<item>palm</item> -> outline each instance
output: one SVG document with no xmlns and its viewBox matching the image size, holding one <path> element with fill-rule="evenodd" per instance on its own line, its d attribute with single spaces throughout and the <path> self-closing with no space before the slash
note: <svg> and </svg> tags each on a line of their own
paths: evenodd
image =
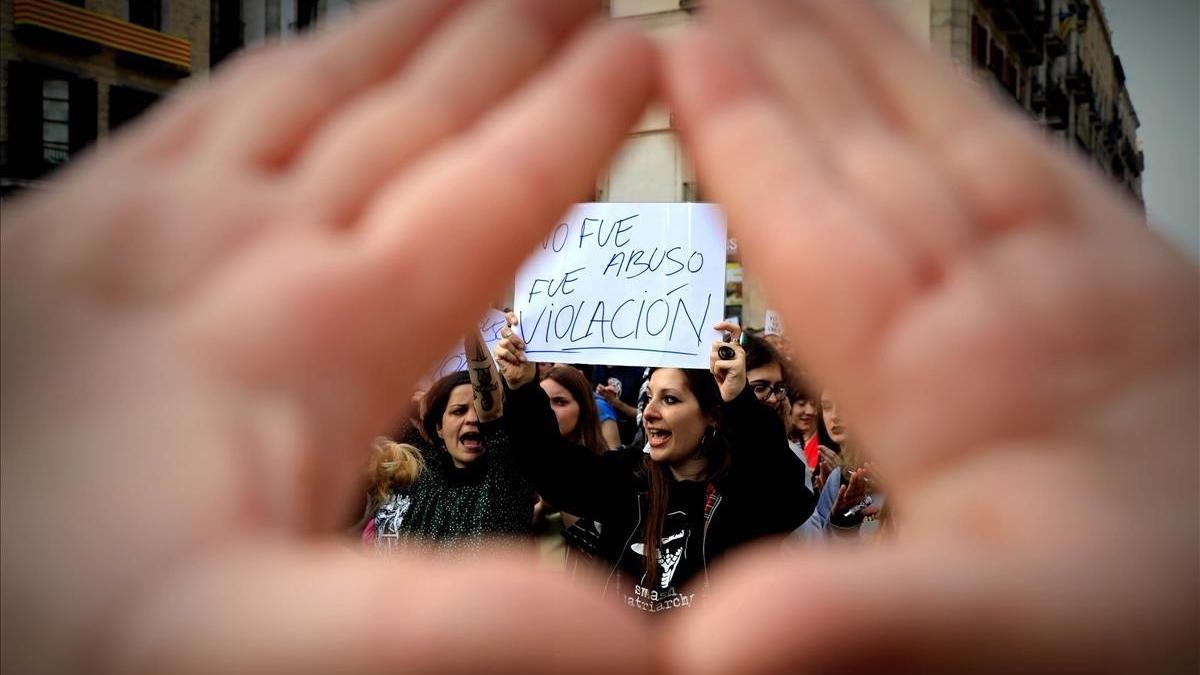
<svg viewBox="0 0 1200 675">
<path fill-rule="evenodd" d="M 55 648 L 103 631 L 143 669 L 261 669 L 229 658 L 229 640 L 247 627 L 210 621 L 212 632 L 192 633 L 213 612 L 203 597 L 222 598 L 242 616 L 269 615 L 281 645 L 310 633 L 326 599 L 389 604 L 372 589 L 386 588 L 397 572 L 330 551 L 295 545 L 266 554 L 273 564 L 244 566 L 246 552 L 291 535 L 331 527 L 359 505 L 351 489 L 371 438 L 400 417 L 410 384 L 459 336 L 549 224 L 590 181 L 645 104 L 651 71 L 649 48 L 638 35 L 605 27 L 577 31 L 591 11 L 590 3 L 553 0 L 473 5 L 455 14 L 454 2 L 383 3 L 364 12 L 346 29 L 264 51 L 218 74 L 212 86 L 183 94 L 141 128 L 68 172 L 55 193 L 4 212 L 4 319 L 5 671 L 77 670 L 72 650 Z M 389 669 L 389 661 L 363 652 L 356 637 L 333 662 L 296 662 L 301 671 Z M 48 595 L 63 600 L 69 619 L 33 621 Z M 178 569 L 197 550 L 215 561 L 202 574 Z M 49 536 L 17 513 L 67 524 Z M 553 68 L 541 68 L 575 32 L 582 33 Z M 386 643 L 412 656 L 385 619 Z M 414 566 L 433 587 L 446 578 Z M 496 640 L 505 633 L 499 621 L 483 626 Z M 53 580 L 54 589 L 39 596 L 37 579 Z M 361 605 L 348 627 L 376 611 Z"/>
<path fill-rule="evenodd" d="M 685 664 L 720 663 L 752 671 L 820 666 L 831 652 L 846 670 L 880 661 L 889 644 L 943 664 L 975 659 L 1003 668 L 985 641 L 1009 658 L 1110 628 L 1100 616 L 1072 620 L 1073 603 L 1098 602 L 1125 619 L 1121 638 L 1068 656 L 1097 667 L 1143 667 L 1144 645 L 1164 638 L 1126 614 L 1138 596 L 1165 598 L 1164 580 L 1191 579 L 1183 598 L 1195 598 L 1196 512 L 1179 509 L 1181 495 L 1196 494 L 1196 429 L 1186 423 L 1197 407 L 1197 271 L 1147 234 L 1140 216 L 1100 180 L 1043 145 L 1025 123 L 1002 114 L 950 73 L 931 68 L 928 59 L 871 12 L 854 3 L 712 3 L 712 22 L 673 46 L 667 65 L 669 97 L 705 188 L 724 206 L 744 254 L 784 316 L 803 365 L 836 395 L 886 477 L 900 535 L 883 556 L 830 556 L 802 574 L 859 590 L 810 599 L 807 587 L 780 594 L 764 590 L 788 586 L 796 567 L 747 563 L 725 600 L 679 628 L 681 635 L 713 635 L 702 626 L 746 597 L 774 597 L 757 621 L 741 623 L 725 641 L 685 640 L 678 653 Z M 1020 603 L 1022 620 L 1046 628 L 1047 642 L 987 633 L 988 621 L 963 621 L 966 612 L 1001 600 Z M 791 628 L 832 612 L 852 615 L 863 630 L 843 634 L 834 620 L 796 643 Z M 1180 625 L 1196 625 L 1195 609 L 1178 598 L 1164 606 Z M 1074 572 L 1098 556 L 1107 563 L 1098 577 L 1080 581 Z M 1153 454 L 1136 480 L 1130 480 L 1131 453 Z M 889 636 L 879 650 L 849 649 L 874 633 Z M 1162 527 L 1169 530 L 1180 548 L 1164 548 Z M 1184 632 L 1168 637 L 1174 650 L 1186 645 Z M 1096 601 L 1117 580 L 1123 590 Z"/>
</svg>

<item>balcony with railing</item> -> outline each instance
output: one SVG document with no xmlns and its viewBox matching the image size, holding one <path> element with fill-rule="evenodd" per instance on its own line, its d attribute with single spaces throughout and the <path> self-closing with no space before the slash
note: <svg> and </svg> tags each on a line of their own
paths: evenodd
<svg viewBox="0 0 1200 675">
<path fill-rule="evenodd" d="M 188 40 L 55 0 L 13 0 L 14 29 L 19 39 L 35 43 L 48 33 L 53 36 L 64 36 L 84 43 L 112 48 L 121 52 L 152 60 L 184 74 L 191 71 L 191 44 Z"/>
<path fill-rule="evenodd" d="M 1043 41 L 1046 56 L 1051 59 L 1067 55 L 1067 38 L 1071 28 L 1071 23 L 1068 16 L 1048 17 L 1044 26 Z"/>
<path fill-rule="evenodd" d="M 1035 66 L 1043 61 L 1042 39 L 1046 18 L 1041 0 L 982 0 L 981 5 L 991 18 L 997 29 L 1005 35 L 1009 43 L 1020 55 L 1022 63 L 1026 66 Z"/>
<path fill-rule="evenodd" d="M 1058 130 L 1065 129 L 1068 125 L 1070 110 L 1070 104 L 1062 80 L 1052 79 L 1046 89 L 1046 95 L 1045 118 L 1048 125 L 1052 128 Z"/>
<path fill-rule="evenodd" d="M 1065 77 L 1066 89 L 1077 102 L 1085 102 L 1090 100 L 1094 93 L 1092 74 L 1087 67 L 1077 42 L 1070 56 Z"/>
</svg>

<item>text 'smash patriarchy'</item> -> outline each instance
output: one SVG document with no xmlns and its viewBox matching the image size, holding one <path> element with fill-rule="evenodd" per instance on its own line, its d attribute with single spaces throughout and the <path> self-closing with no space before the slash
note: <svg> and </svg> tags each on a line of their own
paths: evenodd
<svg viewBox="0 0 1200 675">
<path fill-rule="evenodd" d="M 726 229 L 722 215 L 714 205 L 670 203 L 589 203 L 576 205 L 535 250 L 517 276 L 514 297 L 519 333 L 528 345 L 528 355 L 533 361 L 708 368 L 709 344 L 720 336 L 710 327 L 723 317 Z"/>
</svg>

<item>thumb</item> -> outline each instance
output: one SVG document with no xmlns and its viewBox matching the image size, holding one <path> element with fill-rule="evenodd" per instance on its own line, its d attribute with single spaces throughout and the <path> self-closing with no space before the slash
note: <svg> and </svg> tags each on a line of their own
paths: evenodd
<svg viewBox="0 0 1200 675">
<path fill-rule="evenodd" d="M 671 619 L 667 629 L 667 672 L 691 675 L 724 673 L 833 672 L 1026 672 L 1030 663 L 1038 663 L 1045 672 L 1184 672 L 1178 663 L 1161 663 L 1163 650 L 1148 648 L 1155 638 L 1134 619 L 1112 609 L 1137 598 L 1129 598 L 1127 576 L 1136 576 L 1136 570 L 1106 570 L 1101 580 L 1074 572 L 1075 567 L 1040 550 L 1017 555 L 951 545 L 933 546 L 927 541 L 905 548 L 889 543 L 863 548 L 780 552 L 778 547 L 763 547 L 730 563 L 715 574 L 711 601 Z"/>
<path fill-rule="evenodd" d="M 166 580 L 136 611 L 119 636 L 122 649 L 115 664 L 119 672 L 232 673 L 315 673 L 534 672 L 646 672 L 652 662 L 646 631 L 619 606 L 603 601 L 599 594 L 538 569 L 535 562 L 514 554 L 489 554 L 488 562 L 457 563 L 411 556 L 366 557 L 337 545 L 322 545 L 303 550 L 261 550 L 223 556 Z M 546 648 L 570 642 L 571 649 Z"/>
</svg>

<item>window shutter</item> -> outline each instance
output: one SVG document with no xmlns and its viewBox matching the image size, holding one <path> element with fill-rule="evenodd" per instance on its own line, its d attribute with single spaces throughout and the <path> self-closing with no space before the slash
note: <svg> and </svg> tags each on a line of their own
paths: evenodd
<svg viewBox="0 0 1200 675">
<path fill-rule="evenodd" d="M 86 79 L 72 79 L 70 86 L 70 145 L 72 157 L 92 143 L 97 138 L 97 85 L 94 80 Z"/>
<path fill-rule="evenodd" d="M 7 155 L 8 173 L 18 177 L 31 178 L 41 173 L 42 73 L 35 65 L 13 61 L 8 64 L 7 112 L 8 116 L 7 143 Z"/>
</svg>

